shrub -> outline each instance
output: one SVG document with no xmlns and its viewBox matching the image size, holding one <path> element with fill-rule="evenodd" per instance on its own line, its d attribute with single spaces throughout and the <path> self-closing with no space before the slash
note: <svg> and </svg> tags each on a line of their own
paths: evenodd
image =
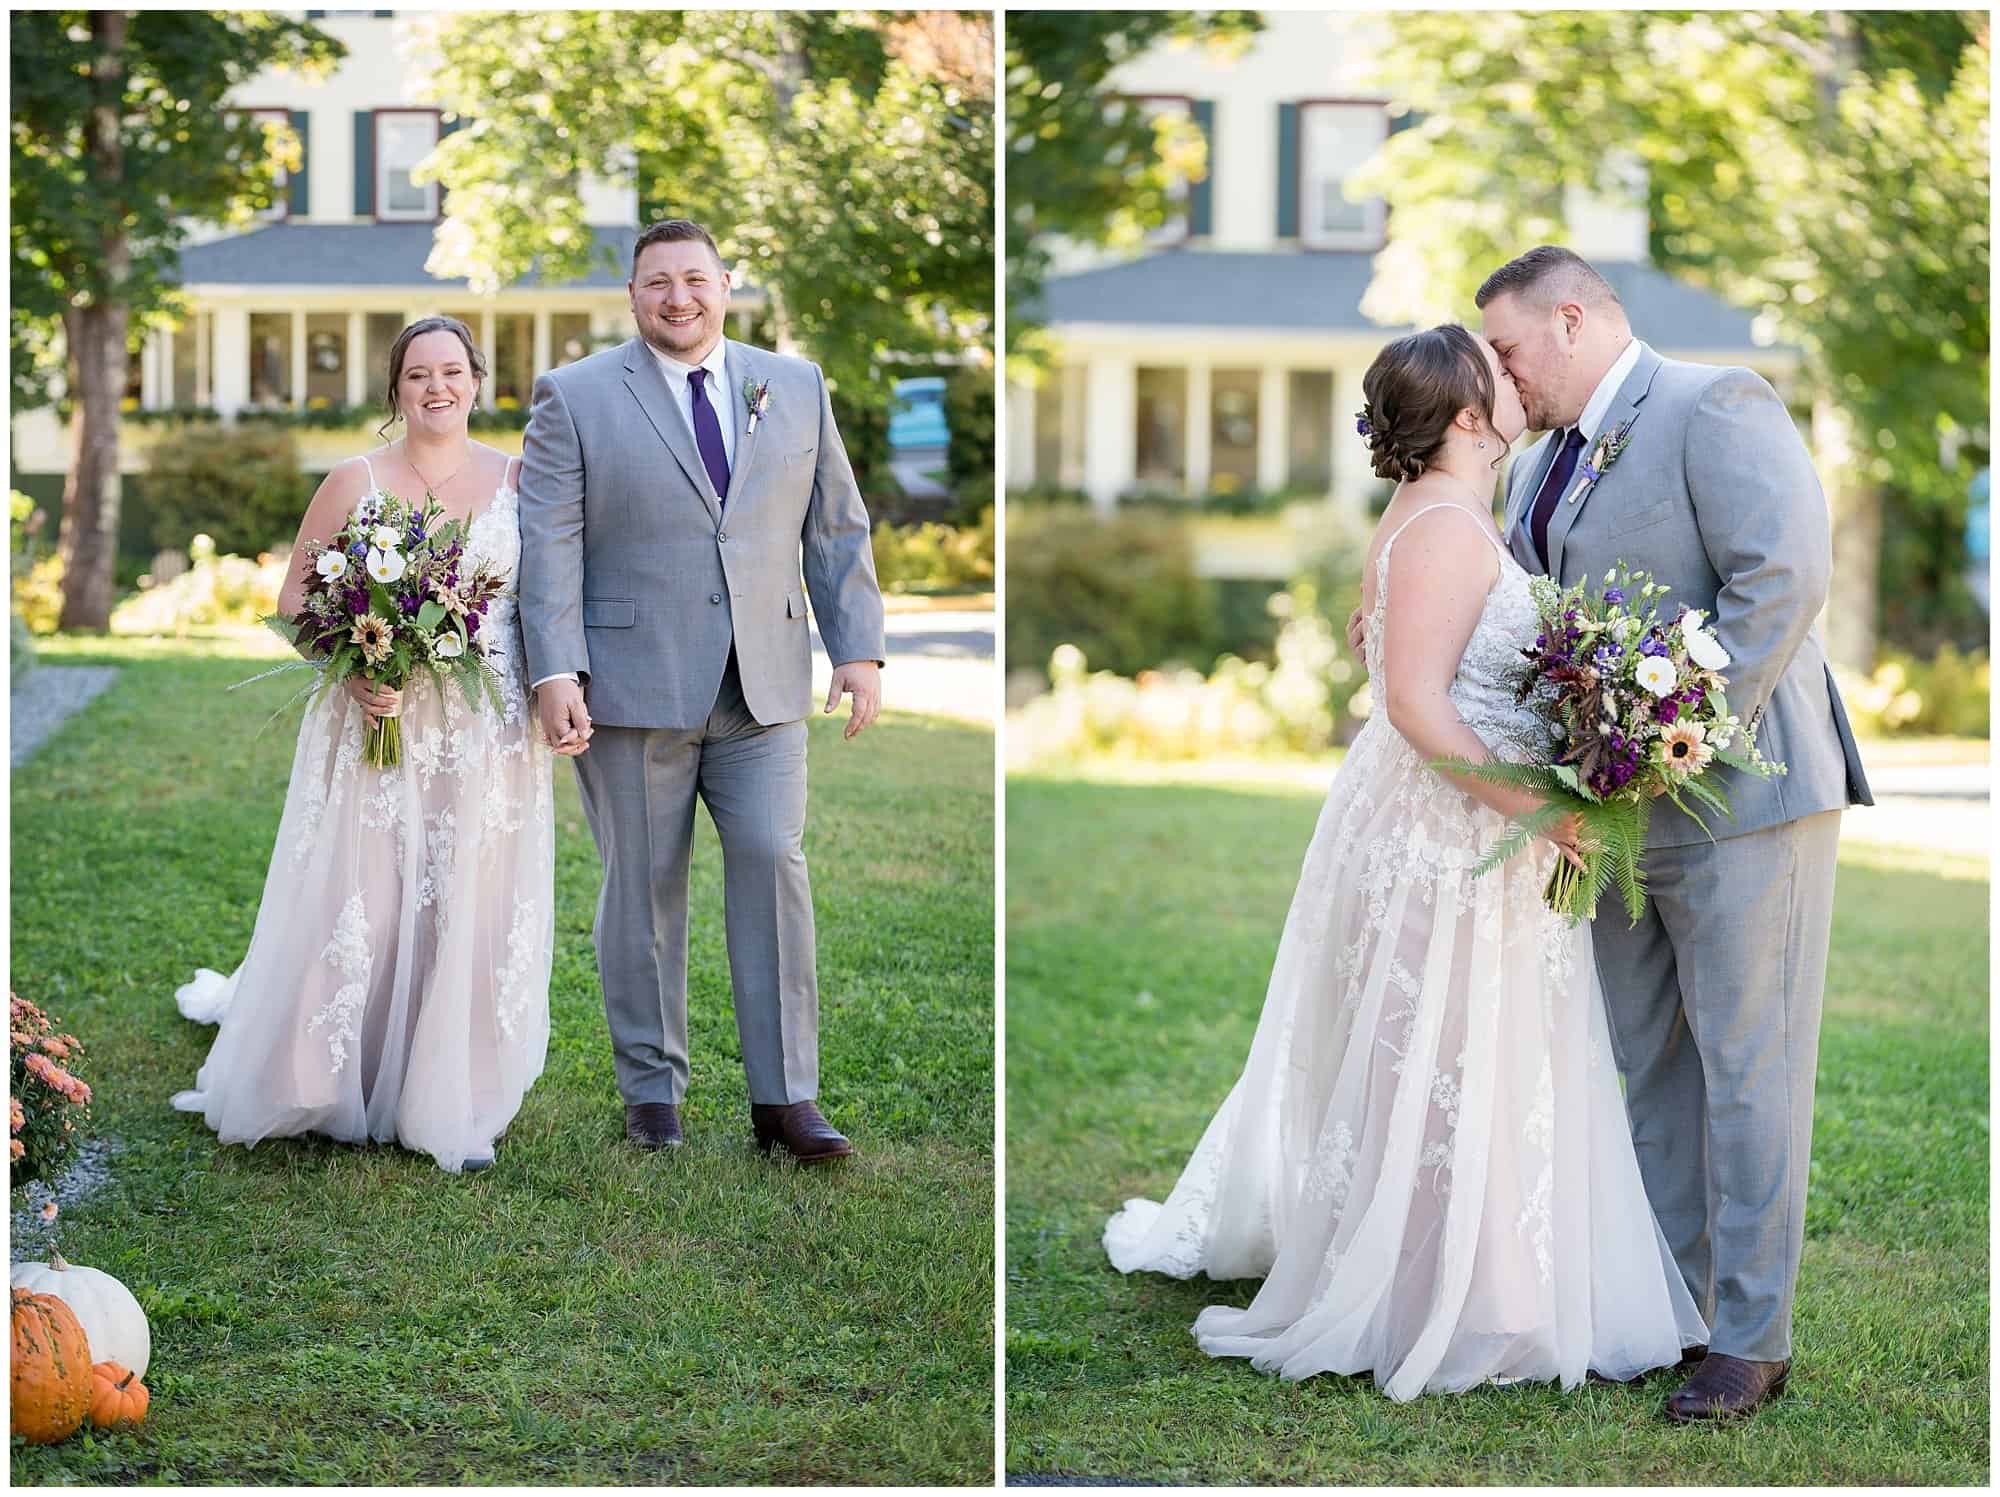
<svg viewBox="0 0 2000 1497">
<path fill-rule="evenodd" d="M 1011 662 L 1038 667 L 1060 646 L 1071 645 L 1100 668 L 1126 677 L 1173 661 L 1206 671 L 1219 654 L 1214 590 L 1195 573 L 1188 531 L 1179 520 L 1149 515 L 1115 515 L 1101 518 L 1087 510 L 1063 504 L 1009 508 L 1005 654 Z"/>
<path fill-rule="evenodd" d="M 221 552 L 248 556 L 291 544 L 316 480 L 299 470 L 296 446 L 290 430 L 253 422 L 231 430 L 193 426 L 171 430 L 150 450 L 146 487 L 154 542 L 158 548 L 180 547 L 195 533 L 210 535 Z"/>
<path fill-rule="evenodd" d="M 62 607 L 64 566 L 60 554 L 50 554 L 32 563 L 25 573 L 18 574 L 14 581 L 14 604 L 27 629 L 34 635 L 52 635 L 57 631 Z"/>
<path fill-rule="evenodd" d="M 18 1187 L 38 1179 L 55 1179 L 68 1164 L 78 1143 L 79 1124 L 88 1123 L 91 1089 L 74 1073 L 73 1062 L 83 1049 L 75 1037 L 56 1033 L 55 1023 L 35 1005 L 10 994 L 10 1187 Z"/>
<path fill-rule="evenodd" d="M 986 502 L 991 502 L 996 445 L 994 372 L 990 364 L 969 364 L 956 367 L 946 374 L 944 408 L 949 430 L 947 461 L 949 480 L 955 496 L 963 500 L 968 488 L 983 485 Z"/>
<path fill-rule="evenodd" d="M 929 522 L 905 526 L 877 525 L 873 534 L 873 549 L 878 581 L 885 590 L 896 591 L 990 586 L 994 578 L 995 556 L 994 512 L 989 506 L 973 527 L 957 527 Z"/>
<path fill-rule="evenodd" d="M 1962 655 L 1954 646 L 1946 643 L 1928 663 L 1903 651 L 1883 650 L 1874 671 L 1867 677 L 1836 668 L 1841 693 L 1857 733 L 1867 737 L 1947 735 L 1987 738 L 1990 719 L 1990 663 L 1984 650 Z"/>
<path fill-rule="evenodd" d="M 255 561 L 236 555 L 218 555 L 214 540 L 199 534 L 190 543 L 191 569 L 170 581 L 125 599 L 112 610 L 110 632 L 122 635 L 184 635 L 192 628 L 255 624 L 275 613 L 289 562 L 289 553 L 260 555 Z"/>
<path fill-rule="evenodd" d="M 15 659 L 11 679 L 19 682 L 33 662 L 32 634 L 53 634 L 57 629 L 61 606 L 62 563 L 55 554 L 42 555 L 41 540 L 47 528 L 47 514 L 28 493 L 10 491 L 10 542 L 12 637 Z M 20 663 L 25 654 L 27 668 Z"/>
<path fill-rule="evenodd" d="M 33 636 L 21 612 L 11 611 L 10 616 L 10 688 L 18 687 L 35 669 L 36 659 Z"/>
</svg>

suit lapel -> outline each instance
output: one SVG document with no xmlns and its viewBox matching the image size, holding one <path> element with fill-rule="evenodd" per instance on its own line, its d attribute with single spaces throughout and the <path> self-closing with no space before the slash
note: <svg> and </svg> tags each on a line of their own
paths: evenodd
<svg viewBox="0 0 2000 1497">
<path fill-rule="evenodd" d="M 1622 385 L 1594 436 L 1585 448 L 1563 498 L 1558 504 L 1549 524 L 1550 575 L 1560 581 L 1565 540 L 1588 502 L 1607 479 L 1609 474 L 1592 483 L 1582 469 L 1597 449 L 1600 438 L 1635 420 L 1663 360 L 1643 344 L 1640 357 Z"/>
<path fill-rule="evenodd" d="M 642 338 L 635 338 L 627 345 L 625 364 L 627 385 L 666 447 L 673 455 L 718 526 L 723 509 L 700 456 L 688 416 L 673 399 L 651 351 Z"/>
<path fill-rule="evenodd" d="M 736 455 L 731 470 L 727 500 L 731 505 L 747 490 L 749 474 L 758 452 L 769 420 L 769 410 L 750 430 L 749 407 L 744 390 L 745 381 L 755 378 L 760 383 L 769 376 L 756 352 L 730 340 L 725 349 L 725 374 L 729 385 L 731 417 L 735 422 Z"/>
<path fill-rule="evenodd" d="M 1518 458 L 1510 469 L 1502 535 L 1503 541 L 1528 570 L 1538 569 L 1541 563 L 1521 526 L 1526 512 L 1546 473 L 1555 451 L 1552 434 L 1547 433 Z M 1518 475 L 1529 474 L 1530 481 L 1523 483 Z"/>
</svg>

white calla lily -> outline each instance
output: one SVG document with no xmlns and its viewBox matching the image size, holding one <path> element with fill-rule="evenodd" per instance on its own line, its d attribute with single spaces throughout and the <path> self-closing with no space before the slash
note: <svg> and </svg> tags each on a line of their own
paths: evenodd
<svg viewBox="0 0 2000 1497">
<path fill-rule="evenodd" d="M 433 642 L 433 652 L 439 659 L 457 659 L 465 654 L 465 642 L 455 630 L 445 630 L 436 636 Z"/>
</svg>

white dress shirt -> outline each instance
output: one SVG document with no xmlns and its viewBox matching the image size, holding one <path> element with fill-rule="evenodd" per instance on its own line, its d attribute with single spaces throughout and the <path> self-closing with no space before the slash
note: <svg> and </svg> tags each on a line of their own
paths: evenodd
<svg viewBox="0 0 2000 1497">
<path fill-rule="evenodd" d="M 737 433 L 734 423 L 733 402 L 726 386 L 725 363 L 727 338 L 719 338 L 707 356 L 697 363 L 687 363 L 662 352 L 651 344 L 647 345 L 663 375 L 671 398 L 688 422 L 690 432 L 695 429 L 691 373 L 696 367 L 710 371 L 704 383 L 704 397 L 716 412 L 727 461 L 732 472 L 735 466 Z M 560 672 L 533 682 L 531 689 L 548 680 L 561 679 L 577 682 L 576 673 Z"/>
</svg>

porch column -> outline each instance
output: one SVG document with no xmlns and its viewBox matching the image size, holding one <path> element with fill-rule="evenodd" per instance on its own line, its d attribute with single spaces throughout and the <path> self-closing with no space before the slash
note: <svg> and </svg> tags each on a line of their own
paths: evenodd
<svg viewBox="0 0 2000 1497">
<path fill-rule="evenodd" d="M 193 314 L 191 327 L 195 342 L 195 388 L 190 397 L 194 404 L 214 405 L 213 374 L 211 367 L 210 351 L 215 337 L 215 313 L 198 311 Z"/>
<path fill-rule="evenodd" d="M 531 376 L 536 377 L 550 369 L 553 363 L 552 353 L 551 315 L 547 307 L 538 307 L 533 311 L 531 357 Z"/>
<path fill-rule="evenodd" d="M 1290 386 L 1286 368 L 1267 366 L 1261 369 L 1258 408 L 1257 486 L 1261 492 L 1271 493 L 1283 488 L 1288 478 L 1286 470 L 1289 427 L 1288 395 Z"/>
<path fill-rule="evenodd" d="M 1084 459 L 1084 488 L 1095 510 L 1108 514 L 1114 509 L 1119 496 L 1133 484 L 1136 476 L 1136 370 L 1131 358 L 1101 355 L 1088 359 L 1085 369 L 1093 413 L 1093 425 L 1086 440 Z"/>
<path fill-rule="evenodd" d="M 222 415 L 231 418 L 248 404 L 250 385 L 250 322 L 248 310 L 242 306 L 226 305 L 214 310 L 214 368 L 210 371 L 213 404 Z"/>
<path fill-rule="evenodd" d="M 157 409 L 175 403 L 175 393 L 172 388 L 173 358 L 173 334 L 171 328 L 160 328 L 148 339 L 142 363 L 142 409 Z"/>
<path fill-rule="evenodd" d="M 1187 423 L 1185 451 L 1185 486 L 1188 494 L 1199 497 L 1208 493 L 1212 480 L 1212 442 L 1213 420 L 1212 369 L 1206 360 L 1189 362 L 1186 381 Z"/>
<path fill-rule="evenodd" d="M 307 313 L 302 309 L 294 309 L 291 313 L 290 357 L 291 405 L 294 409 L 302 409 L 306 402 L 306 391 L 308 375 L 307 336 Z"/>
<path fill-rule="evenodd" d="M 359 407 L 368 403 L 371 372 L 367 366 L 366 325 L 366 312 L 353 310 L 348 313 L 346 337 L 346 374 L 345 403 L 352 407 Z"/>
<path fill-rule="evenodd" d="M 1335 364 L 1331 382 L 1332 478 L 1334 507 L 1346 515 L 1365 519 L 1365 496 L 1376 483 L 1366 441 L 1356 433 L 1353 413 L 1362 405 L 1361 381 L 1364 370 L 1354 365 Z"/>
<path fill-rule="evenodd" d="M 489 361 L 489 368 L 495 352 L 496 318 L 494 308 L 489 304 L 481 310 L 477 333 L 480 348 Z M 479 408 L 489 412 L 495 409 L 494 380 L 490 376 L 481 382 L 479 396 Z"/>
<path fill-rule="evenodd" d="M 1036 482 L 1055 484 L 1060 482 L 1060 474 L 1044 474 L 1036 471 L 1037 434 L 1036 413 L 1038 394 L 1036 387 L 1010 380 L 1005 383 L 1006 446 L 1005 479 L 1008 488 L 1022 488 Z M 1045 377 L 1061 381 L 1062 369 L 1045 370 Z"/>
<path fill-rule="evenodd" d="M 1086 371 L 1082 366 L 1066 361 L 1059 366 L 1061 385 L 1061 434 L 1058 481 L 1065 487 L 1078 488 L 1083 485 L 1089 413 Z"/>
</svg>

